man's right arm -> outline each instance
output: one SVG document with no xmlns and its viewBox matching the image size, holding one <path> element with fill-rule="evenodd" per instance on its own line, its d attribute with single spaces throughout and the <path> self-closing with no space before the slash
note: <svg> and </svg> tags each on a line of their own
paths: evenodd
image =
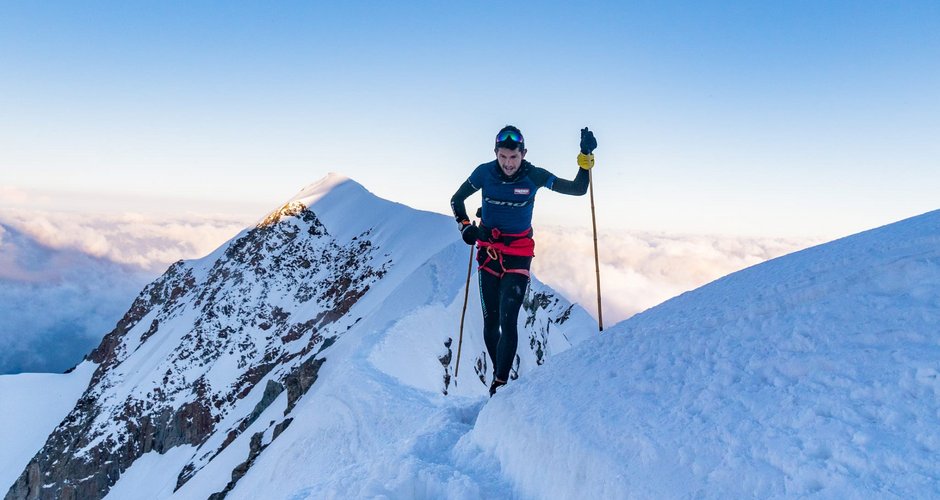
<svg viewBox="0 0 940 500">
<path fill-rule="evenodd" d="M 478 227 L 470 222 L 464 203 L 467 198 L 479 189 L 473 185 L 468 178 L 460 187 L 452 197 L 451 204 L 463 241 L 471 246 L 479 239 L 481 235 Z"/>
<path fill-rule="evenodd" d="M 469 180 L 468 180 L 463 183 L 452 197 L 451 200 L 451 208 L 459 225 L 465 221 L 469 222 L 469 218 L 466 211 L 465 200 L 479 189 L 472 184 Z"/>
</svg>

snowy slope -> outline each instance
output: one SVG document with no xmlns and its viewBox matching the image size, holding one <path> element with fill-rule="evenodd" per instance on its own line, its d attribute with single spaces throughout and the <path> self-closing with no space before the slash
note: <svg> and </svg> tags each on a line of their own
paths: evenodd
<svg viewBox="0 0 940 500">
<path fill-rule="evenodd" d="M 940 496 L 940 210 L 787 256 L 733 274 L 662 304 L 565 353 L 490 401 L 461 446 L 481 449 L 498 459 L 504 478 L 520 496 L 538 498 L 716 498 L 821 496 L 827 498 L 935 498 Z"/>
<path fill-rule="evenodd" d="M 304 471 L 285 480 L 303 481 L 297 491 L 371 492 L 370 476 L 387 483 L 407 451 L 371 465 L 349 450 L 349 442 L 335 436 L 358 435 L 359 449 L 382 449 L 423 436 L 426 422 L 413 417 L 439 415 L 443 401 L 459 401 L 459 407 L 477 408 L 483 399 L 491 367 L 486 366 L 480 334 L 478 298 L 472 293 L 459 384 L 453 382 L 455 340 L 469 249 L 459 240 L 451 219 L 377 198 L 356 183 L 332 174 L 307 189 L 203 259 L 178 262 L 142 292 L 121 321 L 88 358 L 98 365 L 85 393 L 8 491 L 8 498 L 100 497 L 110 492 L 115 498 L 218 497 L 252 489 L 251 478 L 264 462 L 286 460 Z M 515 374 L 523 374 L 590 334 L 591 317 L 536 281 L 531 287 L 520 323 L 521 349 Z M 370 471 L 361 481 L 334 483 L 342 477 L 311 474 L 316 463 L 331 471 L 360 466 Z M 279 448 L 308 452 L 310 435 L 322 437 L 303 461 L 276 453 Z M 414 395 L 428 404 L 414 406 Z M 350 412 L 358 406 L 370 411 Z"/>
<path fill-rule="evenodd" d="M 493 464 L 484 457 L 482 465 L 453 449 L 460 437 L 469 431 L 486 398 L 485 389 L 473 367 L 483 358 L 482 327 L 478 294 L 471 294 L 458 384 L 445 397 L 441 390 L 439 357 L 447 352 L 442 342 L 455 333 L 463 299 L 461 278 L 444 264 L 466 256 L 467 247 L 459 243 L 432 259 L 424 270 L 402 284 L 395 297 L 372 315 L 362 327 L 368 334 L 339 340 L 328 355 L 345 361 L 322 367 L 321 380 L 295 409 L 295 423 L 265 451 L 231 493 L 230 498 L 443 498 L 478 498 L 503 496 L 509 485 L 494 478 Z M 560 352 L 570 346 L 561 332 L 571 333 L 571 337 L 596 335 L 596 323 L 582 310 L 574 310 L 561 327 L 551 330 L 545 348 Z M 521 332 L 531 332 L 534 324 L 548 321 L 537 304 L 530 302 L 520 316 Z M 519 371 L 525 376 L 534 366 L 530 349 L 542 336 L 524 333 L 519 348 L 524 361 Z M 209 489 L 194 481 L 178 491 L 182 498 L 196 498 Z M 552 293 L 542 284 L 534 282 L 532 296 Z M 547 310 L 564 313 L 568 308 L 548 303 Z M 399 319 L 403 311 L 412 311 Z"/>
<path fill-rule="evenodd" d="M 92 363 L 84 362 L 67 374 L 32 373 L 0 376 L 0 441 L 3 450 L 0 454 L 0 485 L 11 485 L 36 452 L 42 446 L 45 439 L 73 407 L 87 385 L 95 368 Z"/>
</svg>

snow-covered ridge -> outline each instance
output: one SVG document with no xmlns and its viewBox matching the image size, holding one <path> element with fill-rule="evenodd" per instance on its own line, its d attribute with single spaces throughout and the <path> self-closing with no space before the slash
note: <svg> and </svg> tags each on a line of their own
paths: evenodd
<svg viewBox="0 0 940 500">
<path fill-rule="evenodd" d="M 466 442 L 494 456 L 517 494 L 524 497 L 645 498 L 711 497 L 716 498 L 821 496 L 828 498 L 929 498 L 940 496 L 940 233 L 940 215 L 937 211 L 770 261 L 736 273 L 664 303 L 557 357 L 552 364 L 514 385 L 482 411 Z M 532 420 L 541 423 L 536 433 L 530 430 Z"/>
<path fill-rule="evenodd" d="M 313 406 L 314 420 L 330 405 L 309 394 L 310 389 L 328 385 L 348 398 L 351 384 L 374 378 L 402 381 L 411 390 L 482 396 L 486 387 L 478 378 L 489 376 L 480 340 L 465 340 L 460 387 L 450 385 L 454 359 L 448 352 L 455 339 L 454 307 L 462 301 L 463 277 L 454 269 L 466 269 L 466 247 L 457 237 L 449 218 L 379 199 L 353 181 L 333 175 L 307 189 L 203 259 L 178 262 L 142 292 L 123 319 L 88 358 L 98 365 L 88 388 L 9 491 L 10 498 L 102 497 L 117 485 L 119 491 L 146 491 L 202 498 L 234 492 L 240 478 L 296 425 L 299 410 Z M 535 281 L 528 299 L 523 334 L 532 347 L 521 349 L 516 374 L 523 373 L 570 346 L 590 317 Z M 151 466 L 160 469 L 161 488 L 122 486 L 121 477 L 136 481 L 158 476 L 138 469 Z M 415 363 L 430 370 L 415 381 L 406 373 Z M 366 370 L 359 374 L 330 379 L 336 368 Z M 355 349 L 366 338 L 380 348 Z M 424 318 L 417 328 L 405 328 L 412 317 Z M 468 337 L 480 327 L 469 321 Z M 440 321 L 441 329 L 421 329 Z M 410 341 L 403 353 L 400 341 Z"/>
</svg>

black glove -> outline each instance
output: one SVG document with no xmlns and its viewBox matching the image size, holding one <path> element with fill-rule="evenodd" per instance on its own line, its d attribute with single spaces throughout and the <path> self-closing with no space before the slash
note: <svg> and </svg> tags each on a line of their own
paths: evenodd
<svg viewBox="0 0 940 500">
<path fill-rule="evenodd" d="M 467 223 L 463 225 L 461 230 L 461 234 L 463 241 L 469 245 L 474 245 L 478 239 L 482 236 L 481 231 L 478 227 L 467 222 Z"/>
<path fill-rule="evenodd" d="M 580 152 L 586 155 L 590 155 L 595 150 L 597 146 L 597 142 L 595 138 L 593 133 L 586 127 L 581 130 Z"/>
</svg>

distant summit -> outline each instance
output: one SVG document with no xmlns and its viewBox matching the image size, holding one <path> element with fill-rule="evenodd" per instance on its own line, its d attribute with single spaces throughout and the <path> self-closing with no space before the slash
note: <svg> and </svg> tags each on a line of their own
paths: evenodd
<svg viewBox="0 0 940 500">
<path fill-rule="evenodd" d="M 351 183 L 357 189 L 366 190 L 363 186 L 342 174 L 334 172 L 330 172 L 323 178 L 305 187 L 292 198 L 287 201 L 300 201 L 309 206 L 319 200 L 319 198 L 331 192 L 339 186 L 343 184 Z"/>
</svg>

